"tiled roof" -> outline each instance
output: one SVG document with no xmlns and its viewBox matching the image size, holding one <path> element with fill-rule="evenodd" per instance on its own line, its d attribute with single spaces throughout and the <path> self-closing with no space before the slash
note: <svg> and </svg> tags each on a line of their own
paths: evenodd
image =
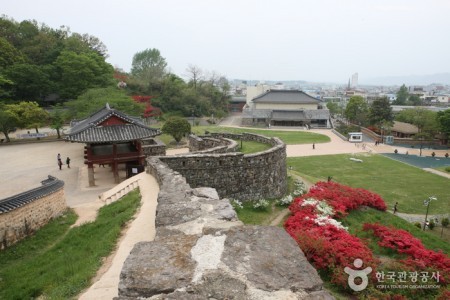
<svg viewBox="0 0 450 300">
<path fill-rule="evenodd" d="M 151 128 L 142 123 L 139 118 L 129 116 L 119 111 L 110 108 L 108 103 L 104 108 L 91 115 L 91 116 L 83 120 L 75 122 L 65 139 L 72 142 L 94 143 L 117 142 L 122 142 L 136 140 L 155 136 L 161 134 L 161 130 L 157 129 Z M 121 124 L 105 126 L 98 126 L 103 122 L 113 116 L 121 119 L 127 124 Z"/>
<path fill-rule="evenodd" d="M 395 120 L 393 126 L 391 130 L 394 131 L 406 134 L 415 134 L 419 132 L 418 127 L 414 125 L 407 123 L 396 121 Z"/>
<path fill-rule="evenodd" d="M 252 102 L 257 103 L 266 103 L 289 104 L 299 104 L 297 103 L 306 104 L 316 104 L 321 103 L 321 101 L 309 95 L 302 91 L 298 90 L 270 90 L 252 99 Z"/>
<path fill-rule="evenodd" d="M 0 214 L 8 212 L 18 208 L 38 199 L 46 196 L 58 190 L 64 186 L 64 182 L 54 177 L 49 175 L 47 179 L 41 182 L 42 186 L 30 190 L 7 198 L 0 200 Z"/>
</svg>

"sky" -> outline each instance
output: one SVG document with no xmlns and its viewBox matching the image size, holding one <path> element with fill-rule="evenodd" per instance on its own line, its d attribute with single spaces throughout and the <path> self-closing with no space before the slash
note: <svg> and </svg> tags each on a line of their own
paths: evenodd
<svg viewBox="0 0 450 300">
<path fill-rule="evenodd" d="M 114 0 L 13 0 L 0 0 L 0 14 L 5 15 L 19 22 L 33 19 L 54 28 L 65 25 L 73 32 L 90 34 L 99 38 L 107 47 L 109 56 L 107 61 L 116 67 L 130 72 L 133 55 L 146 49 L 156 48 L 166 60 L 170 71 L 182 77 L 187 77 L 187 67 L 192 64 L 207 72 L 215 72 L 231 79 L 240 79 L 269 81 L 302 80 L 318 82 L 347 83 L 352 74 L 358 72 L 360 84 L 374 77 L 424 75 L 450 72 L 450 41 L 448 34 L 450 27 L 450 0 L 281 0 Z"/>
</svg>

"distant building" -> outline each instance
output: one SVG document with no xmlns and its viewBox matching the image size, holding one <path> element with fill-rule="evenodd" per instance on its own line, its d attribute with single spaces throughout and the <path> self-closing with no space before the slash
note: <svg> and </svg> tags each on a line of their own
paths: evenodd
<svg viewBox="0 0 450 300">
<path fill-rule="evenodd" d="M 416 134 L 419 132 L 418 127 L 414 125 L 407 123 L 396 121 L 395 120 L 393 126 L 391 129 L 391 134 L 396 137 L 401 138 L 411 138 Z"/>
<path fill-rule="evenodd" d="M 352 76 L 351 83 L 351 87 L 353 88 L 357 88 L 358 86 L 358 73 L 354 73 Z"/>
<path fill-rule="evenodd" d="M 330 128 L 330 117 L 329 110 L 325 108 L 325 103 L 320 100 L 313 97 L 300 90 L 270 90 L 255 97 L 251 101 L 251 105 L 244 109 L 242 117 L 243 119 L 243 125 L 268 125 L 277 126 L 303 126 L 321 128 Z"/>
<path fill-rule="evenodd" d="M 232 96 L 230 100 L 229 99 L 229 104 L 228 111 L 231 112 L 242 112 L 244 107 L 246 104 L 246 97 L 244 96 Z"/>
</svg>

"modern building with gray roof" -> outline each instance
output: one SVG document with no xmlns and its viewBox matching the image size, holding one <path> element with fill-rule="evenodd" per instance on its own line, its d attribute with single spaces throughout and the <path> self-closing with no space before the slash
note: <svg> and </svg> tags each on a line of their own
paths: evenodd
<svg viewBox="0 0 450 300">
<path fill-rule="evenodd" d="M 302 126 L 320 128 L 330 128 L 330 114 L 328 109 L 324 109 L 324 103 L 319 99 L 313 97 L 300 90 L 270 90 L 253 98 L 250 105 L 242 113 L 243 125 L 289 126 Z"/>
</svg>

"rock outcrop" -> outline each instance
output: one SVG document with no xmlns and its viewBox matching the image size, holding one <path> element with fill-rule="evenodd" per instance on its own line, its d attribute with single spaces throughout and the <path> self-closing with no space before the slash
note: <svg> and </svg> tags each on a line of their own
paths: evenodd
<svg viewBox="0 0 450 300">
<path fill-rule="evenodd" d="M 182 176 L 172 170 L 156 158 L 149 158 L 149 170 L 157 179 L 160 185 L 156 221 L 157 229 L 155 241 L 136 244 L 126 261 L 122 270 L 119 287 L 119 299 L 274 299 L 334 299 L 322 288 L 323 283 L 315 270 L 308 262 L 297 244 L 282 228 L 267 226 L 245 226 L 238 220 L 235 212 L 228 199 L 220 199 L 215 190 L 210 188 L 191 189 Z"/>
</svg>

